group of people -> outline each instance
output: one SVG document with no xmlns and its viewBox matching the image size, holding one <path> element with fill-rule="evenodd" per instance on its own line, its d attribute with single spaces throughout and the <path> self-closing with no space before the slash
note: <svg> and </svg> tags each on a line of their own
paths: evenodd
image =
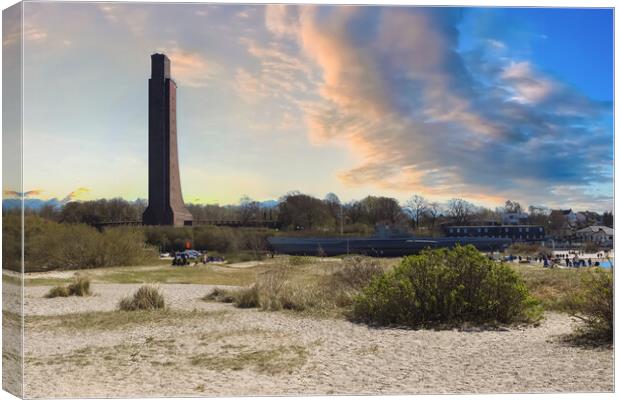
<svg viewBox="0 0 620 400">
<path fill-rule="evenodd" d="M 534 262 L 541 263 L 546 268 L 564 264 L 567 267 L 585 267 L 600 266 L 600 261 L 593 261 L 592 258 L 584 259 L 579 258 L 575 253 L 572 259 L 568 253 L 565 254 L 556 254 L 555 257 L 544 254 L 535 257 L 525 256 L 515 256 L 511 254 L 506 257 L 506 261 L 524 263 Z M 602 254 L 596 256 L 601 259 Z"/>
<path fill-rule="evenodd" d="M 193 257 L 186 251 L 181 252 L 172 252 L 172 266 L 188 266 L 192 264 L 196 266 L 201 262 L 205 264 L 212 262 L 223 262 L 225 261 L 224 257 L 218 256 L 208 256 L 206 251 L 202 251 L 199 256 Z"/>
</svg>

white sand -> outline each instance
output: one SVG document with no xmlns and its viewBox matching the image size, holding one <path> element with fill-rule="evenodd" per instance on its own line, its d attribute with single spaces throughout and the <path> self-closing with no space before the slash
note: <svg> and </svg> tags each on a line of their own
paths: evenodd
<svg viewBox="0 0 620 400">
<path fill-rule="evenodd" d="M 566 315 L 548 314 L 540 327 L 481 332 L 374 329 L 342 320 L 306 318 L 288 313 L 237 309 L 230 305 L 204 302 L 198 299 L 211 290 L 209 286 L 161 284 L 168 304 L 172 309 L 214 311 L 157 325 L 128 325 L 106 330 L 72 330 L 52 328 L 39 322 L 29 322 L 26 328 L 26 397 L 112 397 L 192 395 L 205 396 L 328 394 L 390 394 L 613 391 L 612 349 L 588 349 L 570 346 L 561 341 L 559 336 L 571 332 L 571 320 Z M 55 315 L 76 312 L 113 310 L 119 299 L 140 285 L 95 284 L 93 297 L 49 299 L 41 297 L 50 287 L 27 287 L 26 292 L 26 315 Z M 251 361 L 252 352 L 270 351 L 281 349 L 276 363 L 293 360 L 287 371 L 273 374 L 261 370 L 259 363 Z M 235 371 L 214 364 L 192 365 L 192 357 L 198 355 L 231 359 L 250 357 Z M 302 356 L 296 355 L 293 349 L 301 349 Z"/>
</svg>

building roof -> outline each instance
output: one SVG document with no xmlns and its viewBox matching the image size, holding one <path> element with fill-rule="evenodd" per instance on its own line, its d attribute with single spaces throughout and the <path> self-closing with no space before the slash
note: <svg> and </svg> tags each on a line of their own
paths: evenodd
<svg viewBox="0 0 620 400">
<path fill-rule="evenodd" d="M 595 233 L 601 231 L 602 231 L 607 235 L 611 235 L 615 234 L 613 228 L 610 228 L 606 226 L 602 226 L 594 225 L 578 230 L 577 233 Z"/>
</svg>

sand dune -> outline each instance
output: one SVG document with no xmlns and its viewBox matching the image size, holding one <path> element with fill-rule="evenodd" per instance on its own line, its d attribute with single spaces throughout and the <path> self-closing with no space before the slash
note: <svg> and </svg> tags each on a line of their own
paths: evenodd
<svg viewBox="0 0 620 400">
<path fill-rule="evenodd" d="M 498 331 L 444 331 L 388 329 L 375 329 L 341 320 L 302 317 L 289 313 L 238 309 L 226 304 L 204 302 L 199 299 L 211 289 L 202 285 L 160 285 L 172 312 L 167 320 L 126 323 L 117 327 L 80 329 L 58 325 L 59 314 L 113 310 L 119 299 L 135 290 L 140 285 L 95 284 L 93 297 L 49 299 L 42 298 L 48 287 L 27 287 L 26 292 L 25 313 L 31 316 L 26 327 L 26 396 L 33 397 L 179 396 L 184 395 L 209 396 L 327 394 L 388 394 L 613 391 L 612 349 L 586 349 L 567 345 L 559 337 L 571 331 L 571 318 L 560 314 L 548 314 L 540 327 L 514 328 Z"/>
</svg>

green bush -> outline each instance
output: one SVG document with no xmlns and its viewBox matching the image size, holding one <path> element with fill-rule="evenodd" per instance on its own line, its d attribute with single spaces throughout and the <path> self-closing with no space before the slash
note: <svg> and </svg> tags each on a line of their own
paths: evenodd
<svg viewBox="0 0 620 400">
<path fill-rule="evenodd" d="M 613 271 L 596 267 L 582 275 L 581 285 L 581 289 L 572 296 L 567 299 L 565 306 L 566 311 L 583 322 L 583 326 L 579 328 L 577 332 L 579 336 L 592 339 L 609 341 L 613 340 Z"/>
<path fill-rule="evenodd" d="M 123 311 L 150 310 L 163 309 L 165 306 L 164 298 L 157 288 L 149 285 L 143 285 L 132 296 L 123 298 L 119 303 L 119 309 Z"/>
<path fill-rule="evenodd" d="M 517 273 L 508 266 L 491 261 L 470 245 L 465 247 L 458 246 L 451 250 L 445 249 L 423 251 L 420 255 L 406 257 L 397 268 L 375 278 L 354 300 L 352 317 L 357 320 L 379 325 L 399 325 L 419 327 L 467 322 L 480 323 L 507 323 L 533 321 L 540 318 L 542 310 L 538 303 L 529 294 L 525 285 Z"/>
<path fill-rule="evenodd" d="M 146 245 L 144 235 L 140 230 L 130 227 L 109 228 L 101 232 L 94 228 L 83 224 L 58 223 L 34 216 L 27 216 L 24 221 L 25 233 L 25 272 L 59 269 L 83 269 L 112 266 L 131 265 L 141 265 L 157 260 L 158 256 L 156 249 Z M 15 241 L 6 239 L 9 244 Z M 14 269 L 18 266 L 9 264 Z"/>
</svg>

